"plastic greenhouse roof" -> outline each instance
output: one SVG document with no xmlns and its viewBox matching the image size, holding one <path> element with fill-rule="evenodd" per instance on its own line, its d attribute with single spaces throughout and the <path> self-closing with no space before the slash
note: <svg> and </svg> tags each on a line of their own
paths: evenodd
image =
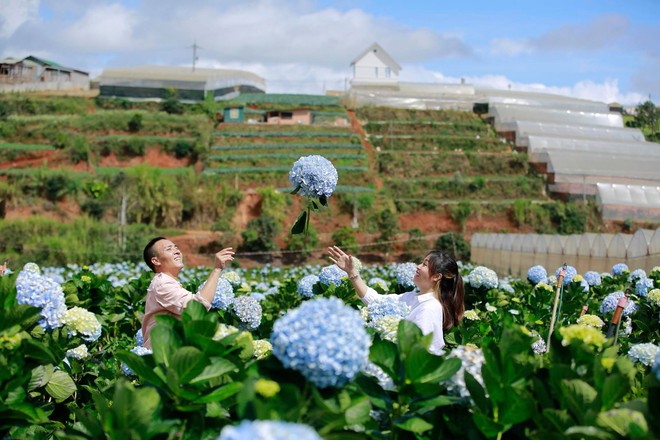
<svg viewBox="0 0 660 440">
<path fill-rule="evenodd" d="M 627 205 L 639 207 L 660 209 L 660 186 L 625 185 L 619 184 L 597 183 L 597 198 L 600 203 L 604 205 Z"/>
<path fill-rule="evenodd" d="M 594 125 L 610 127 L 623 127 L 622 115 L 614 113 L 588 112 L 567 110 L 519 105 L 500 104 L 490 106 L 488 116 L 495 118 L 495 126 L 496 130 L 501 130 L 500 124 L 504 122 L 514 122 L 518 120 L 531 120 L 543 122 L 562 123 L 569 125 Z"/>
<path fill-rule="evenodd" d="M 555 181 L 575 181 L 574 177 L 599 176 L 605 178 L 616 178 L 637 181 L 660 182 L 660 156 L 632 156 L 626 153 L 616 154 L 595 154 L 591 152 L 548 150 L 548 173 L 555 173 Z M 569 179 L 562 179 L 565 175 Z"/>
<path fill-rule="evenodd" d="M 557 150 L 581 152 L 597 155 L 602 154 L 625 154 L 633 156 L 655 156 L 660 157 L 660 144 L 649 142 L 617 142 L 601 140 L 569 138 L 540 136 L 533 135 L 529 137 L 528 154 L 533 158 L 539 154 L 552 150 Z"/>
<path fill-rule="evenodd" d="M 589 125 L 578 125 L 522 120 L 501 124 L 506 131 L 516 131 L 516 144 L 520 146 L 524 146 L 528 145 L 528 137 L 532 135 L 538 135 L 547 137 L 554 136 L 568 138 L 591 139 L 604 139 L 614 141 L 636 141 L 645 142 L 645 137 L 639 128 L 617 127 L 608 127 Z"/>
<path fill-rule="evenodd" d="M 592 112 L 605 113 L 609 112 L 609 105 L 601 102 L 572 99 L 561 99 L 565 97 L 554 95 L 545 95 L 537 93 L 532 93 L 518 92 L 520 93 L 506 95 L 500 94 L 488 98 L 489 106 L 507 105 L 507 104 L 539 107 L 549 109 L 554 109 Z"/>
<path fill-rule="evenodd" d="M 135 67 L 104 69 L 98 80 L 102 82 L 113 79 L 158 80 L 183 81 L 196 82 L 218 81 L 248 80 L 265 87 L 265 80 L 261 77 L 251 72 L 241 70 L 221 69 L 196 68 L 194 73 L 190 67 L 167 66 L 133 66 Z"/>
</svg>

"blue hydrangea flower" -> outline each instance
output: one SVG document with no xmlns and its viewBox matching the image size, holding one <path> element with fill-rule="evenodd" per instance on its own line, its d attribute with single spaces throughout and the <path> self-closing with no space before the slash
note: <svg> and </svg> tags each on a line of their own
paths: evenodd
<svg viewBox="0 0 660 440">
<path fill-rule="evenodd" d="M 40 325 L 46 329 L 51 329 L 59 327 L 62 325 L 61 319 L 67 310 L 64 296 L 61 285 L 47 277 L 41 275 L 39 268 L 35 263 L 27 263 L 19 273 L 16 279 L 17 302 L 20 304 L 28 304 L 41 309 L 40 315 L 44 318 L 40 320 Z"/>
<path fill-rule="evenodd" d="M 535 265 L 528 269 L 527 275 L 527 279 L 534 285 L 538 284 L 540 282 L 547 282 L 547 272 L 545 268 L 541 265 Z"/>
<path fill-rule="evenodd" d="M 599 273 L 594 271 L 587 271 L 584 275 L 584 280 L 586 280 L 590 287 L 591 286 L 599 286 L 601 283 L 601 277 Z"/>
<path fill-rule="evenodd" d="M 137 332 L 135 336 L 136 346 L 139 347 L 143 347 L 144 343 L 143 333 L 141 327 Z"/>
<path fill-rule="evenodd" d="M 293 440 L 322 440 L 313 428 L 306 425 L 280 421 L 258 420 L 252 421 L 248 420 L 244 420 L 237 426 L 228 425 L 223 428 L 217 440 Z"/>
<path fill-rule="evenodd" d="M 369 354 L 370 338 L 364 326 L 364 322 L 357 311 L 346 305 L 339 298 L 316 298 L 305 302 L 297 308 L 290 310 L 275 322 L 271 339 L 274 354 L 284 366 L 298 371 L 311 382 L 320 387 L 339 387 L 352 380 L 356 374 L 365 368 Z"/>
<path fill-rule="evenodd" d="M 612 268 L 612 275 L 621 275 L 625 272 L 629 272 L 629 269 L 627 265 L 623 263 L 617 263 L 619 264 L 615 264 Z"/>
<path fill-rule="evenodd" d="M 631 347 L 628 353 L 628 358 L 634 362 L 640 362 L 646 366 L 653 366 L 656 361 L 657 354 L 660 354 L 660 347 L 654 344 L 650 343 L 641 343 L 635 345 Z"/>
<path fill-rule="evenodd" d="M 227 279 L 220 277 L 218 281 L 214 297 L 211 303 L 211 307 L 216 309 L 223 310 L 227 310 L 232 303 L 235 296 L 232 285 Z M 206 281 L 200 285 L 198 292 L 203 288 L 206 282 Z"/>
<path fill-rule="evenodd" d="M 567 265 L 565 275 L 563 281 L 563 286 L 565 287 L 569 285 L 570 285 L 573 280 L 573 279 L 577 274 L 577 270 L 573 267 L 569 265 Z M 563 269 L 563 266 L 560 267 L 556 269 L 555 275 L 558 279 L 560 271 Z"/>
<path fill-rule="evenodd" d="M 367 305 L 366 310 L 367 318 L 371 326 L 377 323 L 380 319 L 392 316 L 401 319 L 405 319 L 408 315 L 410 311 L 410 307 L 402 301 L 399 301 L 397 297 L 393 296 L 382 296 L 368 305 Z"/>
<path fill-rule="evenodd" d="M 628 281 L 633 282 L 633 283 L 641 279 L 643 279 L 647 278 L 647 274 L 646 273 L 643 269 L 634 269 L 630 274 L 628 278 Z"/>
<path fill-rule="evenodd" d="M 311 274 L 300 279 L 297 285 L 297 291 L 299 295 L 303 298 L 310 298 L 314 296 L 313 288 L 315 284 L 319 282 L 319 277 L 315 275 Z"/>
<path fill-rule="evenodd" d="M 649 291 L 653 288 L 654 284 L 652 279 L 646 278 L 640 278 L 635 284 L 635 294 L 641 297 L 646 297 Z"/>
<path fill-rule="evenodd" d="M 506 281 L 500 281 L 499 284 L 498 289 L 509 293 L 515 293 L 515 289 Z"/>
<path fill-rule="evenodd" d="M 247 330 L 254 330 L 258 328 L 261 322 L 262 316 L 262 308 L 258 301 L 254 298 L 247 296 L 240 296 L 235 298 L 232 304 L 234 312 L 241 322 L 245 326 Z"/>
<path fill-rule="evenodd" d="M 367 285 L 373 288 L 377 288 L 384 292 L 387 292 L 389 288 L 387 283 L 384 279 L 377 277 L 371 277 L 368 282 Z"/>
<path fill-rule="evenodd" d="M 299 188 L 298 194 L 304 196 L 318 198 L 322 196 L 326 197 L 330 197 L 334 191 L 338 181 L 338 175 L 336 170 L 330 161 L 319 155 L 313 155 L 302 157 L 295 162 L 289 174 L 289 180 L 294 188 Z"/>
<path fill-rule="evenodd" d="M 139 346 L 135 346 L 131 351 L 139 356 L 143 356 L 148 354 L 152 354 L 152 350 L 150 350 L 144 347 Z M 121 372 L 126 376 L 136 376 L 135 372 L 123 362 L 121 364 Z"/>
<path fill-rule="evenodd" d="M 583 289 L 583 292 L 588 292 L 590 288 L 590 286 L 586 279 L 583 278 L 580 282 L 581 285 Z"/>
<path fill-rule="evenodd" d="M 395 269 L 395 274 L 397 281 L 399 285 L 405 288 L 409 288 L 416 287 L 413 280 L 417 269 L 417 264 L 410 262 L 397 265 Z"/>
<path fill-rule="evenodd" d="M 493 270 L 488 268 L 484 266 L 477 266 L 472 270 L 468 276 L 468 283 L 474 288 L 479 288 L 492 289 L 498 287 L 498 279 L 497 274 Z"/>
<path fill-rule="evenodd" d="M 613 312 L 616 308 L 619 299 L 625 297 L 625 293 L 621 291 L 617 291 L 607 295 L 601 304 L 600 309 L 600 313 L 604 314 L 608 314 Z M 628 299 L 627 305 L 624 309 L 622 313 L 625 316 L 631 315 L 633 313 L 638 309 L 636 305 L 633 300 Z"/>
<path fill-rule="evenodd" d="M 342 279 L 348 276 L 346 272 L 341 269 L 337 266 L 333 264 L 334 265 L 327 266 L 322 269 L 319 275 L 319 281 L 327 286 L 331 284 L 335 284 L 337 286 L 341 285 Z"/>
</svg>

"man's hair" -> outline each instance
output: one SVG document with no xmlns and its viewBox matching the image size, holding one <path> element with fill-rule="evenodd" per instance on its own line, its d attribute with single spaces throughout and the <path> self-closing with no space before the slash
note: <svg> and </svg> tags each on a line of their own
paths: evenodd
<svg viewBox="0 0 660 440">
<path fill-rule="evenodd" d="M 151 270 L 155 272 L 155 267 L 152 262 L 151 259 L 158 256 L 155 251 L 154 246 L 158 241 L 167 239 L 164 237 L 156 237 L 151 239 L 144 249 L 143 253 L 143 257 L 145 262 Z"/>
</svg>

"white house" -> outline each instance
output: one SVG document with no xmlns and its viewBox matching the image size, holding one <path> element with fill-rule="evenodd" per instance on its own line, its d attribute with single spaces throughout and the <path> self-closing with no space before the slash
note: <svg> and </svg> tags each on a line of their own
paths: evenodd
<svg viewBox="0 0 660 440">
<path fill-rule="evenodd" d="M 399 73 L 401 68 L 387 52 L 378 44 L 374 43 L 356 58 L 352 62 L 353 72 L 352 85 L 397 85 Z"/>
</svg>

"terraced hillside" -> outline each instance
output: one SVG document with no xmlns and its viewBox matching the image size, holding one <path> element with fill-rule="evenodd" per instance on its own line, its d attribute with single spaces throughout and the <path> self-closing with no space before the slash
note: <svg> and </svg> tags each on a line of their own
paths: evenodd
<svg viewBox="0 0 660 440">
<path fill-rule="evenodd" d="M 398 209 L 404 212 L 411 210 L 433 210 L 466 202 L 483 206 L 488 210 L 509 206 L 516 200 L 522 200 L 532 203 L 544 203 L 548 201 L 544 191 L 545 183 L 542 177 L 536 175 L 528 166 L 526 154 L 515 151 L 510 143 L 498 137 L 480 117 L 472 113 L 447 110 L 437 111 L 425 111 L 382 108 L 361 108 L 357 112 L 376 151 L 377 168 L 383 179 L 384 187 L 391 195 Z"/>
<path fill-rule="evenodd" d="M 302 156 L 317 154 L 325 157 L 333 163 L 339 174 L 339 191 L 356 188 L 368 189 L 371 179 L 369 173 L 369 159 L 363 148 L 359 138 L 349 127 L 335 127 L 318 124 L 308 126 L 233 124 L 222 124 L 219 130 L 214 132 L 209 154 L 204 163 L 204 173 L 214 173 L 234 177 L 240 189 L 269 185 L 279 188 L 289 187 L 288 173 L 293 163 Z"/>
<path fill-rule="evenodd" d="M 461 231 L 467 239 L 473 231 L 581 232 L 601 227 L 591 204 L 566 203 L 545 197 L 545 181 L 528 167 L 526 153 L 516 152 L 510 143 L 498 137 L 481 117 L 466 111 L 427 111 L 374 107 L 346 108 L 334 97 L 294 95 L 255 95 L 229 102 L 208 102 L 189 106 L 66 98 L 0 97 L 0 216 L 11 222 L 39 218 L 25 228 L 32 234 L 54 221 L 58 228 L 83 216 L 111 228 L 120 221 L 139 232 L 143 226 L 195 231 L 194 241 L 201 244 L 200 231 L 223 231 L 223 242 L 238 246 L 251 219 L 270 215 L 276 224 L 277 247 L 289 249 L 290 215 L 296 216 L 298 199 L 279 194 L 272 189 L 289 190 L 288 173 L 293 163 L 303 155 L 319 154 L 331 160 L 339 172 L 339 185 L 328 212 L 313 217 L 323 247 L 335 239 L 330 236 L 340 227 L 363 244 L 427 236 L 427 242 L 448 231 Z M 246 116 L 241 123 L 223 120 L 232 108 L 241 108 Z M 292 123 L 286 117 L 297 111 L 306 112 L 309 123 Z M 37 243 L 17 245 L 16 254 L 26 253 L 25 246 L 43 250 L 49 247 Z M 63 247 L 67 234 L 60 231 L 56 247 Z M 20 236 L 23 226 L 10 225 L 13 236 Z"/>
</svg>

